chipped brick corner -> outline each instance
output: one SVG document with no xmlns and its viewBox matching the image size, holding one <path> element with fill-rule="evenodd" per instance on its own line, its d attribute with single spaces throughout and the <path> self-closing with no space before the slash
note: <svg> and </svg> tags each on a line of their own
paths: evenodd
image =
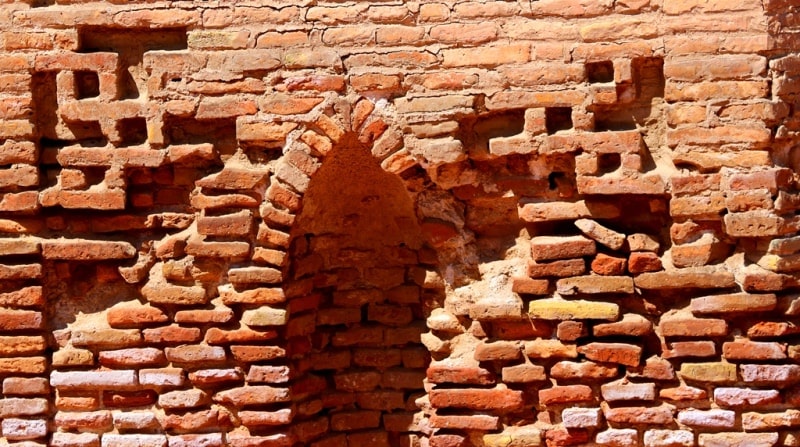
<svg viewBox="0 0 800 447">
<path fill-rule="evenodd" d="M 800 214 L 800 118 L 795 110 L 800 93 L 800 8 L 795 1 L 606 0 L 394 1 L 162 1 L 6 0 L 0 8 L 0 444 L 24 447 L 311 447 L 800 446 Z"/>
</svg>

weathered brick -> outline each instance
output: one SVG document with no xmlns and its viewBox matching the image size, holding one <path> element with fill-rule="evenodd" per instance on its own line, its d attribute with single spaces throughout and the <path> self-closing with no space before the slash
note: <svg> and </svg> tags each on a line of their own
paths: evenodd
<svg viewBox="0 0 800 447">
<path fill-rule="evenodd" d="M 462 408 L 487 411 L 511 411 L 519 409 L 523 406 L 524 402 L 522 393 L 518 391 L 505 389 L 496 388 L 494 389 L 447 389 L 439 390 L 435 389 L 430 392 L 430 396 L 431 404 L 436 408 Z"/>
<path fill-rule="evenodd" d="M 625 276 L 601 276 L 591 275 L 589 276 L 578 276 L 560 279 L 556 283 L 556 290 L 563 296 L 587 294 L 632 294 L 634 291 L 634 282 L 632 278 Z"/>
<path fill-rule="evenodd" d="M 116 370 L 114 371 L 81 371 L 67 372 L 53 371 L 50 376 L 50 385 L 60 389 L 89 389 L 101 387 L 105 389 L 134 389 L 138 384 L 136 371 L 132 370 Z"/>
<path fill-rule="evenodd" d="M 723 344 L 723 356 L 729 360 L 750 360 L 754 361 L 775 360 L 786 359 L 786 346 L 776 342 L 758 342 L 743 340 L 739 341 L 727 342 Z"/>
<path fill-rule="evenodd" d="M 531 48 L 529 44 L 512 44 L 507 46 L 491 47 L 494 50 L 476 49 L 467 48 L 463 49 L 450 49 L 442 51 L 444 67 L 457 67 L 468 66 L 491 67 L 506 64 L 523 63 L 528 61 L 530 57 Z"/>
<path fill-rule="evenodd" d="M 734 445 L 770 446 L 774 446 L 778 441 L 779 433 L 749 433 L 733 432 L 731 433 L 703 433 L 699 435 L 699 445 L 702 447 L 720 447 Z"/>
<path fill-rule="evenodd" d="M 590 402 L 595 400 L 594 395 L 590 387 L 583 385 L 568 385 L 566 386 L 557 386 L 550 388 L 539 390 L 538 394 L 540 403 L 544 405 L 586 402 Z"/>
<path fill-rule="evenodd" d="M 550 375 L 557 379 L 574 380 L 572 379 L 589 380 L 602 380 L 616 377 L 619 373 L 618 367 L 610 365 L 605 365 L 592 362 L 582 362 L 560 361 L 551 367 Z"/>
<path fill-rule="evenodd" d="M 752 294 L 743 293 L 739 294 L 731 294 L 707 296 L 693 299 L 691 305 L 692 312 L 696 314 L 711 314 L 743 312 L 750 312 L 769 311 L 774 309 L 776 305 L 776 296 L 773 294 Z"/>
<path fill-rule="evenodd" d="M 663 403 L 660 407 L 624 407 L 614 408 L 604 407 L 603 410 L 606 420 L 610 422 L 619 424 L 668 425 L 674 423 L 673 415 L 674 411 L 672 407 Z"/>
</svg>

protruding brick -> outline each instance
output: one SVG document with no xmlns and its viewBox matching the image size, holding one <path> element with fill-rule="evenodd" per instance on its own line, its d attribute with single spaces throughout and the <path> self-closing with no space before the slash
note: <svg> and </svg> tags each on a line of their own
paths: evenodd
<svg viewBox="0 0 800 447">
<path fill-rule="evenodd" d="M 595 255 L 596 251 L 595 242 L 582 236 L 540 236 L 532 239 L 531 244 L 532 256 L 535 261 L 543 261 L 576 258 Z"/>
</svg>

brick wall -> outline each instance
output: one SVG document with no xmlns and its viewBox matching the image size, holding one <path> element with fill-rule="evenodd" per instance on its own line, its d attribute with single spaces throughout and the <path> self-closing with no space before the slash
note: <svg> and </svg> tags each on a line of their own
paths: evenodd
<svg viewBox="0 0 800 447">
<path fill-rule="evenodd" d="M 0 10 L 0 445 L 65 447 L 302 446 L 322 447 L 721 446 L 800 446 L 800 283 L 799 150 L 800 6 L 790 0 L 709 0 L 327 1 L 164 1 L 4 0 Z"/>
</svg>

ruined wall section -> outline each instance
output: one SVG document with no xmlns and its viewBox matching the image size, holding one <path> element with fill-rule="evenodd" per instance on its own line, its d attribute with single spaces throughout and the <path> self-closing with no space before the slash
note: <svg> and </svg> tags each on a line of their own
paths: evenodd
<svg viewBox="0 0 800 447">
<path fill-rule="evenodd" d="M 476 447 L 548 445 L 662 446 L 799 445 L 797 324 L 800 253 L 797 184 L 797 7 L 788 1 L 590 0 L 387 2 L 245 1 L 240 2 L 32 0 L 0 3 L 0 340 L 0 428 L 4 443 L 23 446 L 389 446 Z"/>
</svg>

